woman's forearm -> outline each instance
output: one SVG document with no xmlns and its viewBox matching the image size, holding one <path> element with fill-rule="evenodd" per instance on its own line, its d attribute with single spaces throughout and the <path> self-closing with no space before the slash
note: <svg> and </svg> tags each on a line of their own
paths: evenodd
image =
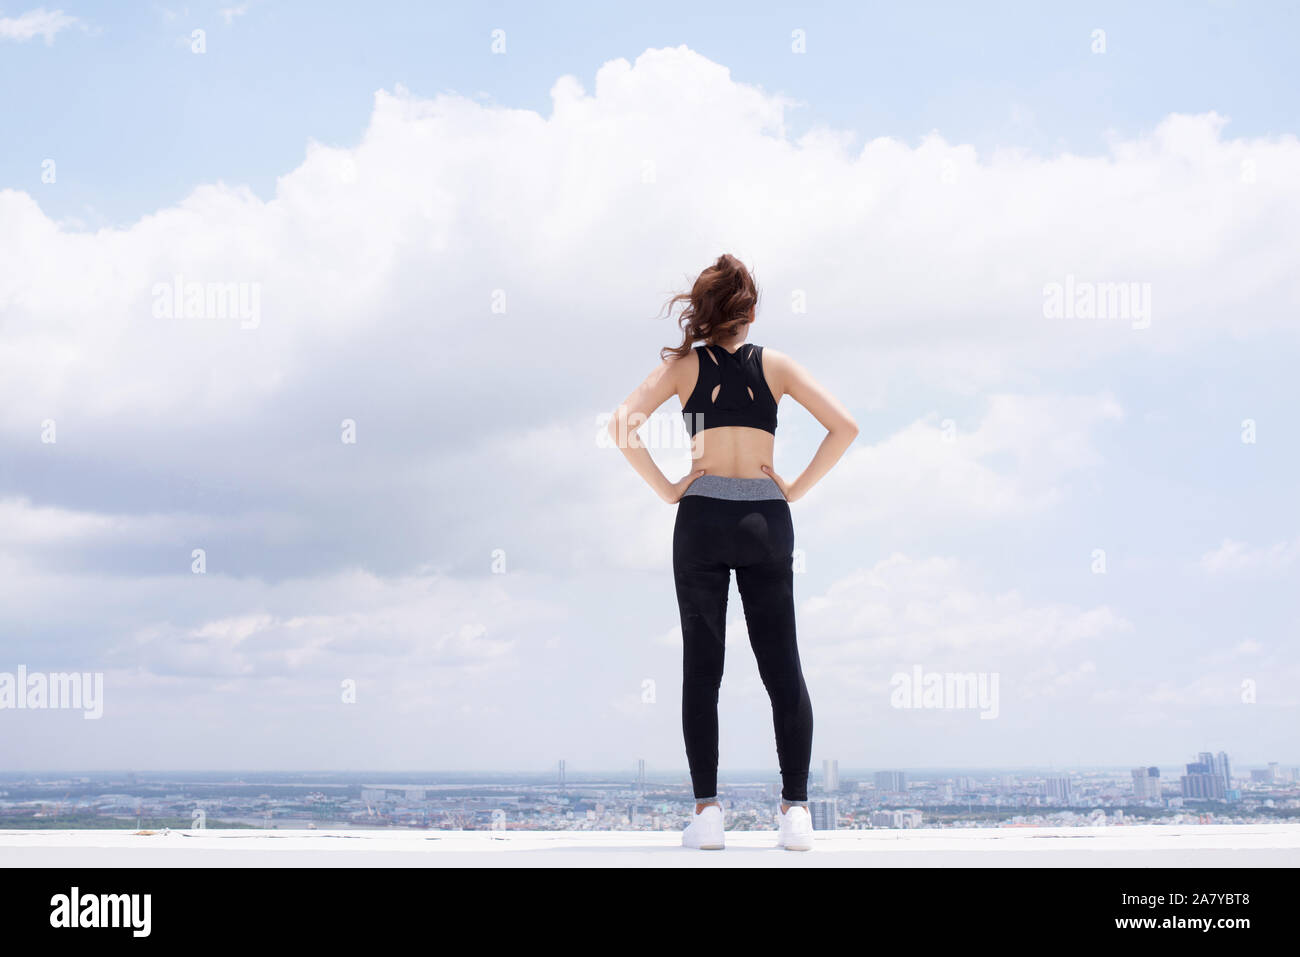
<svg viewBox="0 0 1300 957">
<path fill-rule="evenodd" d="M 648 450 L 641 442 L 637 430 L 629 426 L 626 418 L 616 415 L 610 423 L 609 432 L 615 443 L 631 465 L 656 494 L 663 498 L 667 498 L 672 485 L 654 461 Z"/>
<path fill-rule="evenodd" d="M 647 449 L 639 445 L 635 447 L 626 447 L 622 448 L 623 453 L 636 471 L 646 482 L 656 494 L 663 498 L 667 498 L 671 490 L 671 483 L 656 464 Z"/>
<path fill-rule="evenodd" d="M 839 460 L 858 434 L 856 426 L 828 431 L 813 458 L 805 469 L 789 486 L 788 495 L 793 501 L 801 498 L 819 481 L 824 477 Z"/>
</svg>

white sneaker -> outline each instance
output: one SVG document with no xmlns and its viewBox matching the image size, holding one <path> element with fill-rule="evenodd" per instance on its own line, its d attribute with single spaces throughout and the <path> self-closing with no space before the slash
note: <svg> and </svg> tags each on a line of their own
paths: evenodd
<svg viewBox="0 0 1300 957">
<path fill-rule="evenodd" d="M 700 813 L 692 815 L 692 821 L 682 832 L 682 847 L 706 850 L 717 850 L 724 849 L 724 819 L 721 807 L 715 803 L 705 807 Z"/>
<path fill-rule="evenodd" d="M 814 834 L 810 815 L 806 807 L 799 805 L 792 805 L 784 814 L 778 809 L 780 824 L 779 835 L 777 847 L 795 851 L 804 851 L 811 850 L 813 846 Z"/>
</svg>

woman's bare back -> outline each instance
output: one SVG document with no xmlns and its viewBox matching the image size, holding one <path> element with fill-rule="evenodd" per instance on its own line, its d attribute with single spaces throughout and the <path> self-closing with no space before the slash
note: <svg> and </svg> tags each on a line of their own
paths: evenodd
<svg viewBox="0 0 1300 957">
<path fill-rule="evenodd" d="M 693 469 L 702 469 L 708 474 L 740 478 L 764 478 L 763 466 L 773 469 L 774 435 L 760 428 L 736 426 L 721 426 L 698 431 L 692 438 Z M 705 351 L 693 350 L 694 359 L 689 354 L 677 362 L 677 395 L 684 409 L 696 385 L 699 375 L 699 362 L 715 360 Z M 778 407 L 783 392 L 768 365 L 780 363 L 766 356 L 764 378 Z"/>
</svg>

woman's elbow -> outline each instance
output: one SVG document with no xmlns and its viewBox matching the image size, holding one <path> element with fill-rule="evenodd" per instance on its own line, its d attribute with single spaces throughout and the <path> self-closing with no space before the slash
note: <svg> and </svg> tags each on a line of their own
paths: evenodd
<svg viewBox="0 0 1300 957">
<path fill-rule="evenodd" d="M 841 424 L 838 429 L 845 438 L 847 443 L 851 443 L 856 438 L 859 433 L 859 429 L 855 420 L 850 417 Z"/>
<path fill-rule="evenodd" d="M 612 441 L 616 447 L 623 449 L 632 444 L 634 435 L 639 424 L 635 413 L 630 413 L 626 407 L 620 406 L 612 415 L 607 427 L 607 431 Z"/>
</svg>

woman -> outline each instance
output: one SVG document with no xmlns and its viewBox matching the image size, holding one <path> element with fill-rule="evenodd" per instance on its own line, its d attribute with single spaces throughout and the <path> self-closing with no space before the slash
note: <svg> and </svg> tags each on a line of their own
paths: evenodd
<svg viewBox="0 0 1300 957">
<path fill-rule="evenodd" d="M 859 432 L 849 412 L 788 355 L 746 342 L 755 315 L 759 292 L 748 269 L 732 255 L 723 255 L 700 274 L 689 293 L 672 297 L 667 308 L 686 303 L 679 320 L 684 336 L 680 346 L 661 350 L 662 362 L 615 412 L 609 431 L 636 471 L 668 503 L 677 505 L 673 545 L 673 564 L 683 641 L 682 723 L 696 806 L 682 839 L 684 847 L 722 849 L 725 822 L 717 796 L 718 736 L 717 701 L 723 670 L 726 608 L 731 570 L 735 569 L 752 649 L 771 701 L 782 784 L 778 846 L 793 850 L 812 849 L 812 827 L 807 808 L 807 783 L 812 741 L 812 711 L 796 645 L 792 572 L 793 528 L 788 503 L 798 501 L 834 466 Z M 648 415 L 674 394 L 681 400 L 696 469 L 677 482 L 666 479 L 635 432 Z M 807 468 L 789 483 L 774 471 L 773 455 L 778 403 L 786 394 L 805 407 L 828 431 Z"/>
</svg>

